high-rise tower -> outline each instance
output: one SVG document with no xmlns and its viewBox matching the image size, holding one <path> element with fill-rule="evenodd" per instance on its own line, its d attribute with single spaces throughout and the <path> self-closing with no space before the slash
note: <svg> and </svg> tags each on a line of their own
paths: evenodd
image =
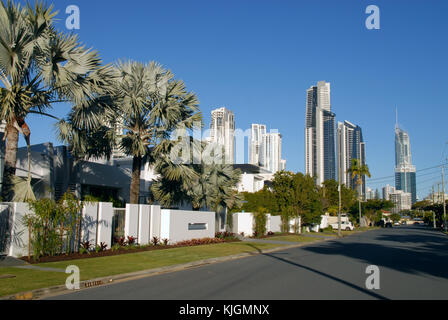
<svg viewBox="0 0 448 320">
<path fill-rule="evenodd" d="M 336 179 L 335 152 L 335 114 L 331 112 L 330 83 L 321 80 L 317 85 L 310 87 L 307 91 L 306 113 L 305 134 L 305 172 L 315 178 L 316 185 L 321 185 L 325 180 Z"/>
<path fill-rule="evenodd" d="M 416 203 L 416 169 L 414 165 L 412 165 L 412 158 L 411 151 L 409 133 L 398 127 L 398 115 L 397 118 L 395 128 L 395 178 L 396 190 L 401 190 L 406 193 L 412 193 L 412 203 Z"/>
<path fill-rule="evenodd" d="M 222 146 L 225 156 L 225 163 L 230 164 L 234 164 L 235 144 L 235 138 L 234 134 L 235 126 L 234 116 L 233 112 L 229 110 L 224 107 L 213 110 L 211 113 L 210 138 L 210 142 L 215 143 Z"/>
<path fill-rule="evenodd" d="M 263 135 L 266 134 L 266 125 L 262 124 L 252 124 L 251 127 L 251 134 L 249 142 L 249 148 L 248 163 L 251 164 L 256 165 L 260 165 L 261 147 L 261 146 L 263 139 Z"/>
<path fill-rule="evenodd" d="M 365 151 L 365 144 L 363 139 L 362 128 L 348 121 L 338 122 L 337 133 L 337 148 L 338 170 L 340 170 L 338 176 L 341 180 L 341 184 L 345 184 L 347 187 L 356 188 L 356 182 L 348 171 L 351 166 L 352 159 L 358 159 L 361 164 L 366 164 Z M 365 181 L 365 176 L 363 176 L 362 190 L 362 194 L 365 194 L 365 190 L 366 186 Z"/>
</svg>

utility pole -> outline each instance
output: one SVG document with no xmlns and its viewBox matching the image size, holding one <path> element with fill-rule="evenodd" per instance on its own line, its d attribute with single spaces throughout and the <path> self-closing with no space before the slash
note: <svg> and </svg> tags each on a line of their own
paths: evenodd
<svg viewBox="0 0 448 320">
<path fill-rule="evenodd" d="M 341 231 L 341 183 L 339 180 L 338 191 L 339 195 L 338 206 L 338 236 L 340 237 L 342 236 Z"/>
<path fill-rule="evenodd" d="M 436 218 L 435 211 L 432 211 L 433 215 L 433 228 L 436 229 Z M 432 203 L 434 206 L 434 184 L 432 187 Z"/>
<path fill-rule="evenodd" d="M 443 204 L 444 222 L 444 231 L 447 232 L 447 228 L 446 213 L 445 195 L 444 175 L 444 163 L 442 166 L 442 198 Z"/>
<path fill-rule="evenodd" d="M 338 237 L 342 237 L 341 230 L 341 182 L 342 176 L 341 167 L 341 155 L 342 151 L 341 148 L 341 144 L 339 141 L 338 146 L 338 196 Z M 338 125 L 337 133 L 338 139 L 341 139 L 341 130 Z"/>
</svg>

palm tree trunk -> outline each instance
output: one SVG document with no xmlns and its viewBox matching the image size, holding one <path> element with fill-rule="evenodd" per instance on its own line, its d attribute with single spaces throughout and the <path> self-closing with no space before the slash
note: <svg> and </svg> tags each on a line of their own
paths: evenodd
<svg viewBox="0 0 448 320">
<path fill-rule="evenodd" d="M 12 125 L 8 124 L 6 128 L 6 132 L 7 140 L 5 154 L 4 174 L 2 186 L 2 195 L 3 201 L 10 201 L 12 198 L 12 179 L 16 172 L 16 167 L 17 153 L 18 147 L 19 133 L 17 129 Z"/>
<path fill-rule="evenodd" d="M 138 156 L 133 156 L 132 174 L 130 190 L 130 203 L 133 204 L 138 204 L 139 202 L 140 188 L 140 174 L 142 159 L 142 157 Z"/>
</svg>

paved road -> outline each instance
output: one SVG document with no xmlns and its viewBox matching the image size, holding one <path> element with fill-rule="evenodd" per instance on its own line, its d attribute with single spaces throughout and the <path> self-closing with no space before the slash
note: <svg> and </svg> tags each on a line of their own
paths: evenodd
<svg viewBox="0 0 448 320">
<path fill-rule="evenodd" d="M 185 299 L 189 300 L 214 299 L 386 299 L 448 299 L 448 237 L 440 233 L 421 227 L 412 226 L 378 230 L 362 233 L 345 238 L 267 254 L 258 255 L 242 259 L 166 274 L 80 291 L 72 294 L 60 296 L 52 299 Z M 377 265 L 380 270 L 380 290 L 367 290 L 365 284 L 367 276 L 365 268 L 370 265 Z"/>
</svg>

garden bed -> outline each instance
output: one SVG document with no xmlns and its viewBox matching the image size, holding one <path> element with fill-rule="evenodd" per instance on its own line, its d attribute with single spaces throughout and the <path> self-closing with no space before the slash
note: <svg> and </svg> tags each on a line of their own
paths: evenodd
<svg viewBox="0 0 448 320">
<path fill-rule="evenodd" d="M 224 238 L 220 239 L 216 238 L 210 238 L 208 239 L 194 239 L 181 242 L 177 244 L 167 245 L 159 244 L 161 245 L 129 246 L 123 246 L 115 250 L 110 249 L 99 252 L 92 251 L 84 254 L 79 253 L 63 254 L 52 256 L 43 256 L 35 261 L 32 256 L 29 260 L 28 257 L 21 257 L 20 259 L 28 263 L 33 264 L 62 261 L 93 258 L 102 257 L 149 251 L 161 250 L 184 247 L 207 245 L 208 244 L 216 244 L 223 243 L 240 242 L 240 240 L 236 238 Z"/>
</svg>

